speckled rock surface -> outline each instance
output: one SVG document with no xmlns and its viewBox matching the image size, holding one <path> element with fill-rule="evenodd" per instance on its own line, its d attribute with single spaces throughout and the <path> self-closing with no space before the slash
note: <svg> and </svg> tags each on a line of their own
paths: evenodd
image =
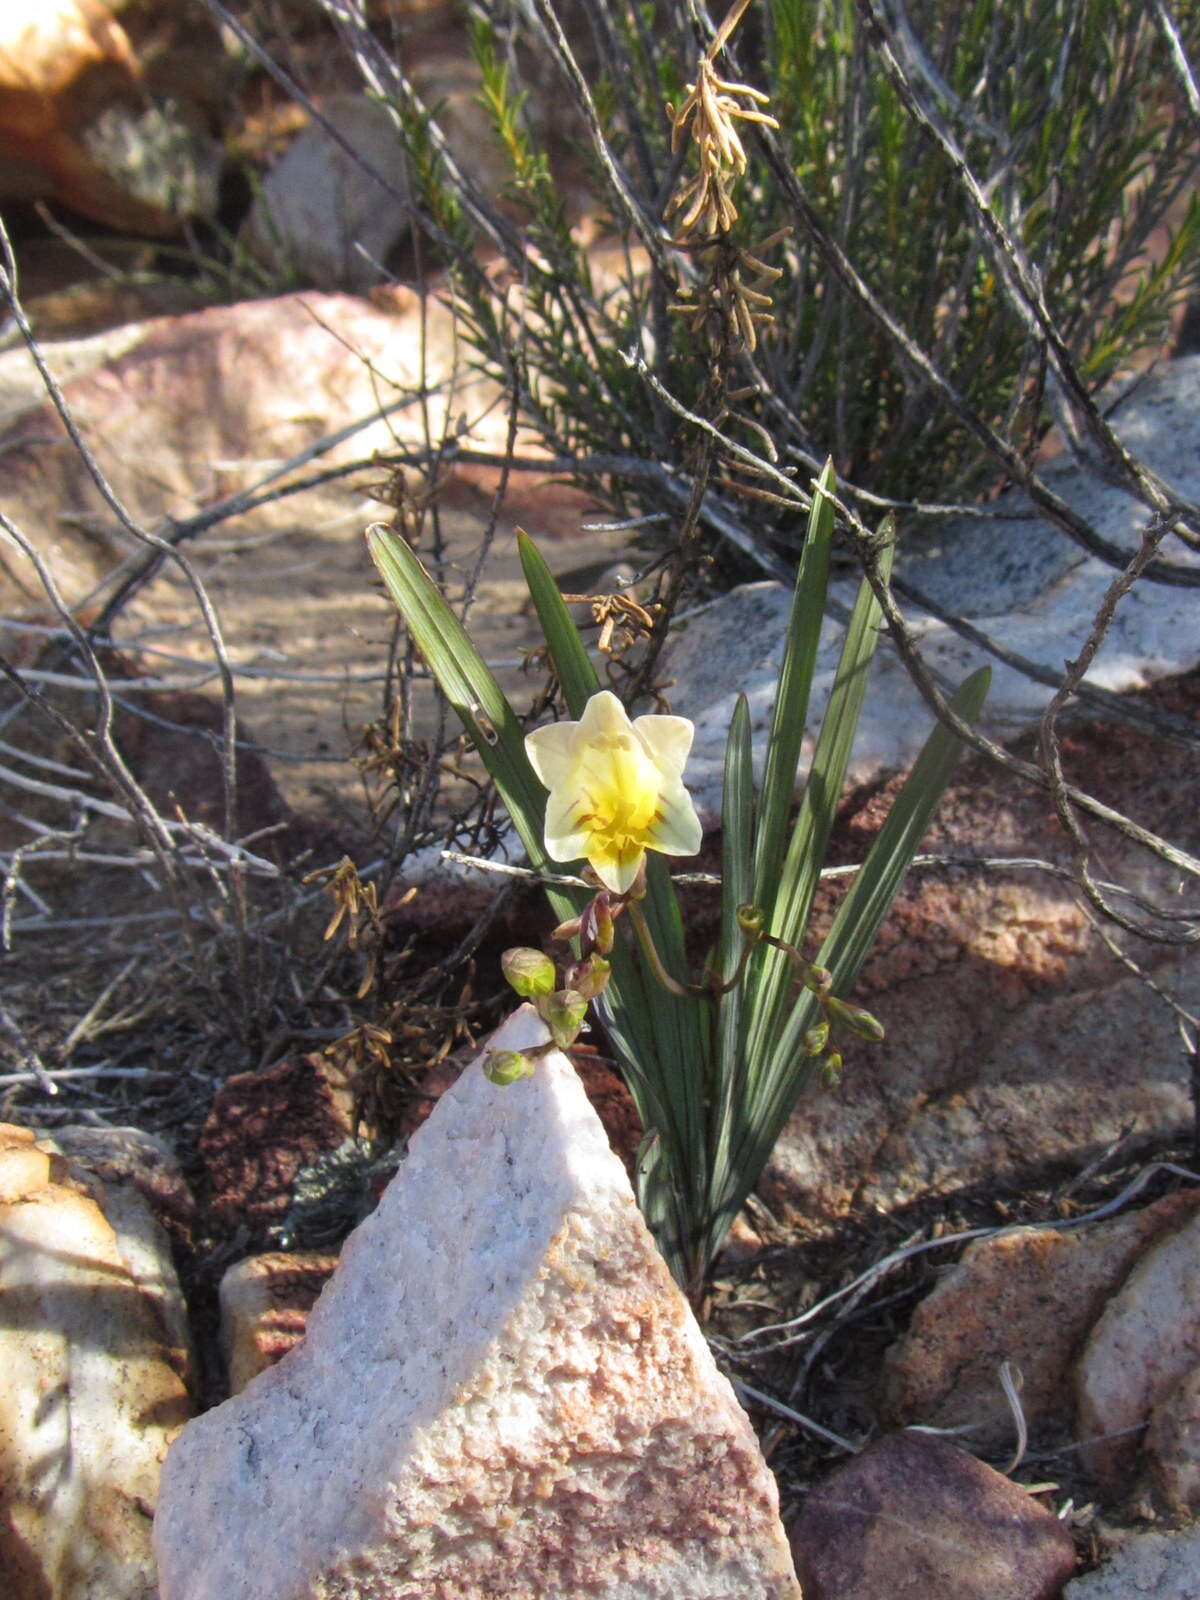
<svg viewBox="0 0 1200 1600">
<path fill-rule="evenodd" d="M 361 158 L 357 161 L 318 124 L 310 123 L 265 174 L 244 227 L 243 239 L 255 257 L 273 272 L 322 289 L 362 291 L 381 280 L 390 250 L 409 229 L 404 149 L 387 108 L 364 95 L 331 95 L 321 107 L 322 115 Z M 388 186 L 378 182 L 371 173 L 381 174 Z"/>
<path fill-rule="evenodd" d="M 1154 1494 L 1158 1503 L 1170 1518 L 1186 1521 L 1200 1517 L 1200 1369 L 1193 1367 L 1159 1402 L 1152 1412 L 1143 1447 Z"/>
<path fill-rule="evenodd" d="M 353 1099 L 346 1077 L 316 1052 L 287 1059 L 264 1069 L 231 1077 L 218 1090 L 198 1143 L 211 1182 L 210 1213 L 221 1226 L 240 1222 L 255 1230 L 282 1218 L 288 1209 L 294 1182 L 300 1169 L 354 1136 Z"/>
<path fill-rule="evenodd" d="M 1112 569 L 1033 514 L 1023 497 L 1010 493 L 990 509 L 1000 516 L 939 522 L 936 546 L 915 547 L 901 558 L 899 574 L 946 611 L 980 620 L 981 629 L 1003 646 L 1060 674 L 1064 660 L 1076 656 L 1112 578 Z M 756 745 L 761 748 L 771 715 L 791 595 L 781 584 L 757 582 L 724 595 L 677 629 L 661 660 L 661 675 L 674 681 L 673 710 L 696 720 L 697 734 L 687 776 L 702 805 L 714 814 L 719 810 L 725 738 L 738 692 L 748 696 Z M 1118 692 L 1138 688 L 1200 663 L 1200 633 L 1194 625 L 1195 589 L 1145 583 L 1118 608 L 1113 628 L 1086 681 Z M 1167 362 L 1116 409 L 1112 422 L 1121 438 L 1184 496 L 1200 499 L 1200 355 Z M 912 763 L 930 727 L 930 714 L 886 641 L 877 653 L 850 770 L 858 782 Z M 914 604 L 905 606 L 926 664 L 955 684 L 989 661 L 994 679 L 982 722 L 990 732 L 1007 737 L 1036 721 L 1053 691 L 991 657 Z M 1043 480 L 1106 539 L 1132 553 L 1150 514 L 1139 502 L 1065 455 L 1042 468 Z M 842 625 L 827 617 L 813 687 L 810 738 L 829 699 L 841 644 Z M 1161 554 L 1180 565 L 1197 565 L 1200 555 L 1169 539 Z M 844 608 L 853 605 L 855 583 L 835 581 L 830 592 Z"/>
<path fill-rule="evenodd" d="M 1019 1192 L 1048 1176 L 1078 1171 L 1118 1139 L 1125 1153 L 1148 1152 L 1187 1135 L 1191 1124 L 1189 1073 L 1174 1017 L 1158 997 L 1116 963 L 1070 884 L 1037 870 L 964 868 L 912 870 L 863 969 L 856 996 L 884 1022 L 888 1035 L 880 1046 L 850 1046 L 841 1091 L 806 1095 L 784 1132 L 760 1190 L 772 1211 L 794 1226 L 824 1228 L 844 1215 L 891 1211 L 928 1196 L 976 1190 Z M 1079 723 L 1063 731 L 1064 763 L 1073 782 L 1195 854 L 1200 851 L 1200 752 L 1099 723 Z M 1069 866 L 1067 841 L 1045 797 L 980 760 L 961 765 L 922 847 L 966 858 L 1029 857 Z M 1167 904 L 1174 891 L 1169 874 L 1110 830 L 1089 828 L 1107 875 Z M 900 780 L 862 790 L 844 805 L 833 859 L 860 860 L 887 814 Z M 1192 1010 L 1200 1003 L 1200 967 L 1146 950 L 1142 963 Z M 1147 700 L 1195 721 L 1200 719 L 1200 672 L 1158 687 Z M 812 937 L 827 927 L 840 892 L 829 888 L 818 896 Z"/>
<path fill-rule="evenodd" d="M 114 1232 L 117 1249 L 138 1290 L 155 1311 L 161 1324 L 168 1359 L 191 1389 L 195 1386 L 196 1368 L 188 1311 L 173 1262 L 172 1239 L 189 1244 L 194 1216 L 194 1202 L 173 1151 L 153 1135 L 132 1127 L 94 1127 L 67 1124 L 38 1141 L 47 1150 L 62 1153 L 74 1183 L 88 1190 Z"/>
<path fill-rule="evenodd" d="M 777 1491 L 746 1419 L 649 1238 L 625 1175 L 568 1061 L 556 1053 L 541 1059 L 533 1077 L 504 1089 L 491 1085 L 476 1062 L 439 1101 L 379 1206 L 345 1244 L 338 1270 L 310 1317 L 305 1340 L 238 1395 L 186 1428 L 166 1463 L 155 1530 L 162 1600 L 368 1600 L 481 1600 L 538 1593 L 566 1600 L 795 1600 L 798 1594 L 778 1514 Z M 511 1049 L 545 1036 L 530 1008 L 523 1008 L 494 1041 Z"/>
</svg>

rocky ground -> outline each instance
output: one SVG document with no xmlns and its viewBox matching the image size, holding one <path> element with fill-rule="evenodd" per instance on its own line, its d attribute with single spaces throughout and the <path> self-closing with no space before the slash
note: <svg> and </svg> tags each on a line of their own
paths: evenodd
<svg viewBox="0 0 1200 1600">
<path fill-rule="evenodd" d="M 128 272 L 127 237 L 179 239 L 178 191 L 123 172 L 75 98 L 37 154 L 28 127 L 0 129 L 14 171 L 54 204 L 103 225 L 88 263 L 30 210 L 27 190 L 8 194 L 24 301 L 70 412 L 121 502 L 142 525 L 178 532 L 192 568 L 149 565 L 67 440 L 14 325 L 0 350 L 0 508 L 54 573 L 52 586 L 12 541 L 0 546 L 3 654 L 52 708 L 47 722 L 4 700 L 0 845 L 5 866 L 0 1161 L 0 1567 L 16 1600 L 150 1600 L 157 1583 L 148 1534 L 162 1459 L 183 1418 L 237 1393 L 296 1346 L 352 1227 L 374 1211 L 413 1135 L 448 1090 L 469 1098 L 476 1047 L 502 1016 L 499 952 L 546 929 L 538 891 L 448 869 L 434 840 L 472 792 L 472 769 L 456 770 L 432 818 L 417 805 L 438 727 L 427 684 L 411 675 L 411 722 L 392 715 L 395 626 L 362 547 L 369 521 L 397 516 L 459 598 L 483 551 L 470 628 L 507 688 L 528 704 L 541 688 L 513 530 L 532 531 L 567 592 L 607 592 L 630 541 L 585 494 L 540 471 L 501 474 L 509 427 L 503 394 L 470 373 L 441 300 L 360 279 L 352 236 L 395 265 L 408 249 L 403 225 L 368 191 L 355 214 L 292 216 L 293 200 L 351 184 L 317 140 L 267 161 L 296 131 L 277 95 L 242 79 L 238 137 L 273 180 L 242 214 L 261 293 L 202 273 Z M 861 996 L 887 1023 L 887 1043 L 849 1051 L 843 1087 L 802 1101 L 697 1310 L 712 1353 L 756 1425 L 808 1600 L 877 1600 L 900 1593 L 991 1600 L 1193 1595 L 1200 1478 L 1195 955 L 1114 934 L 1077 892 L 1070 841 L 1045 795 L 974 756 L 961 766 L 925 845 L 947 863 L 914 870 L 863 973 Z M 1200 636 L 1180 592 L 1132 602 L 1096 680 L 1160 721 L 1135 727 L 1112 706 L 1077 708 L 1062 728 L 1067 778 L 1193 857 L 1200 855 Z M 686 1311 L 639 1257 L 653 1287 L 656 1362 L 688 1367 L 675 1411 L 709 1405 L 734 1442 L 713 1496 L 656 1502 L 663 1571 L 707 1516 L 715 1549 L 749 1506 L 745 1592 L 788 1595 L 768 1483 Z M 702 729 L 695 786 L 713 824 L 715 752 L 735 691 L 761 694 L 777 666 L 779 595 L 760 585 L 696 612 L 666 655 L 665 694 Z M 117 29 L 101 0 L 78 0 L 86 67 L 98 126 L 131 117 L 150 148 L 159 131 L 129 108 L 139 58 L 181 85 L 191 201 L 199 206 L 215 173 L 211 57 L 169 6 L 151 40 L 138 5 Z M 958 562 L 922 557 L 917 586 L 974 585 L 985 632 L 1058 668 L 1095 574 L 1014 542 L 983 577 L 987 524 L 964 532 Z M 96 725 L 56 643 L 56 594 L 72 617 L 109 626 L 115 745 L 152 803 L 194 849 L 181 903 L 79 764 L 66 724 Z M 487 1206 L 455 1168 L 445 1117 L 426 1137 L 445 1196 L 390 1207 L 396 1247 L 428 1303 L 482 1258 Z M 886 656 L 834 840 L 833 865 L 861 861 L 925 724 Z M 1193 363 L 1158 371 L 1128 422 L 1156 468 L 1196 499 Z M 311 1346 L 312 1394 L 369 1388 L 378 1352 L 362 1285 L 388 1269 L 357 1266 Z M 1104 876 L 1161 905 L 1185 901 L 1185 874 L 1099 824 L 1092 833 Z M 613 1149 L 630 1168 L 642 1129 L 596 1035 L 572 1060 Z M 428 80 L 457 100 L 464 140 L 478 142 L 469 78 L 438 6 L 409 6 Z M 330 869 L 388 858 L 377 919 L 354 913 L 328 943 Z M 193 578 L 216 609 L 239 721 L 236 821 L 228 826 L 218 656 Z M 479 1417 L 443 1384 L 437 1428 L 457 1482 L 480 1449 Z M 594 1409 L 641 1395 L 632 1427 L 659 1438 L 652 1381 L 613 1378 L 599 1333 Z M 381 470 L 373 454 L 448 439 L 458 455 L 434 483 Z M 481 1292 L 478 1349 L 502 1332 L 542 1383 L 543 1357 Z M 1040 701 L 1015 695 L 993 731 L 1026 758 Z M 541 1304 L 553 1274 L 531 1244 L 514 1273 L 514 1305 Z M 714 933 L 714 896 L 698 887 L 683 902 L 697 962 Z M 331 109 L 359 141 L 377 137 L 369 108 L 330 81 Z M 521 1507 L 593 1491 L 533 1472 Z M 959 677 L 966 647 L 928 625 L 930 661 Z M 687 1429 L 646 1470 L 682 1481 Z M 624 1300 L 587 1309 L 589 1329 L 638 1320 Z M 218 837 L 246 840 L 244 889 Z M 1133 534 L 1126 508 L 1105 500 L 1106 532 Z M 623 1178 L 610 1162 L 603 1191 L 624 1215 Z M 173 1572 L 193 1567 L 189 1531 L 173 1545 Z M 375 1558 L 392 1537 L 373 1522 L 360 1545 Z M 836 879 L 818 902 L 817 932 L 837 907 Z M 346 1379 L 338 1355 L 352 1345 L 365 1366 Z M 395 843 L 413 818 L 419 851 Z M 720 859 L 713 825 L 700 866 Z M 542 1109 L 550 1149 L 560 1112 Z"/>
</svg>

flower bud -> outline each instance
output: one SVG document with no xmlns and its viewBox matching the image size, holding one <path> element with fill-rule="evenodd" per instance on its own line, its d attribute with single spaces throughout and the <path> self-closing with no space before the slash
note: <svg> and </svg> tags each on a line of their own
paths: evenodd
<svg viewBox="0 0 1200 1600">
<path fill-rule="evenodd" d="M 759 908 L 749 903 L 745 903 L 738 906 L 735 913 L 736 920 L 740 929 L 750 938 L 756 940 L 760 937 L 763 931 L 764 923 L 763 914 Z"/>
<path fill-rule="evenodd" d="M 522 999 L 530 999 L 551 993 L 557 984 L 557 973 L 554 963 L 542 951 L 526 947 L 517 947 L 504 952 L 501 957 L 501 966 L 507 982 Z"/>
<path fill-rule="evenodd" d="M 565 1049 L 575 1042 L 586 1016 L 588 1002 L 582 994 L 570 989 L 566 989 L 542 998 L 538 1004 L 539 1013 L 549 1028 L 555 1045 L 560 1049 Z"/>
<path fill-rule="evenodd" d="M 582 921 L 581 917 L 575 917 L 561 923 L 552 931 L 550 938 L 556 942 L 568 942 L 580 934 Z"/>
<path fill-rule="evenodd" d="M 611 963 L 599 954 L 593 954 L 573 967 L 567 976 L 567 988 L 575 991 L 589 1001 L 596 999 L 603 992 L 611 973 Z"/>
<path fill-rule="evenodd" d="M 610 895 L 605 891 L 600 891 L 584 910 L 581 920 L 581 934 L 585 949 L 593 948 L 604 957 L 611 953 L 615 939 L 614 921 Z"/>
<path fill-rule="evenodd" d="M 483 1068 L 485 1076 L 494 1084 L 506 1086 L 534 1074 L 534 1065 L 527 1056 L 520 1052 L 510 1050 L 491 1051 L 484 1057 Z"/>
<path fill-rule="evenodd" d="M 828 1041 L 830 1030 L 829 1020 L 823 1019 L 806 1031 L 803 1037 L 803 1048 L 805 1055 L 812 1057 L 819 1056 L 825 1049 Z"/>
<path fill-rule="evenodd" d="M 835 1050 L 829 1052 L 820 1063 L 820 1076 L 822 1087 L 828 1091 L 836 1090 L 840 1085 L 843 1069 L 843 1061 L 840 1053 Z"/>
<path fill-rule="evenodd" d="M 816 965 L 812 965 L 807 968 L 804 978 L 804 986 L 818 996 L 825 997 L 829 995 L 832 989 L 833 980 L 831 972 L 827 969 Z"/>
<path fill-rule="evenodd" d="M 870 1013 L 862 1008 L 830 996 L 825 1001 L 827 1011 L 831 1019 L 863 1038 L 875 1042 L 882 1040 L 885 1033 L 883 1025 Z"/>
</svg>

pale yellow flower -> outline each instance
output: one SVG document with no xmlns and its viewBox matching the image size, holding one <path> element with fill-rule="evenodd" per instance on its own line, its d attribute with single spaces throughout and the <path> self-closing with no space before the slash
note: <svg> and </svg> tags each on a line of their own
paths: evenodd
<svg viewBox="0 0 1200 1600">
<path fill-rule="evenodd" d="M 698 853 L 702 829 L 690 796 L 681 779 L 694 734 L 693 724 L 683 717 L 647 714 L 631 721 L 616 695 L 602 690 L 588 701 L 581 720 L 552 724 L 526 735 L 526 749 L 537 776 L 550 791 L 545 820 L 545 847 L 554 861 L 564 862 L 586 859 L 606 887 L 622 894 L 633 885 L 646 850 L 682 856 Z"/>
</svg>

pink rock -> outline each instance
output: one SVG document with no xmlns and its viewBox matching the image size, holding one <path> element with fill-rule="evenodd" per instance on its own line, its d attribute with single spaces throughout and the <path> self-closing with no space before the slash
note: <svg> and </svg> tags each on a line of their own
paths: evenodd
<svg viewBox="0 0 1200 1600">
<path fill-rule="evenodd" d="M 413 296 L 382 297 L 379 306 L 347 296 L 312 292 L 207 309 L 145 322 L 116 356 L 67 383 L 63 394 L 111 484 L 135 517 L 151 525 L 164 515 L 180 518 L 260 480 L 266 463 L 278 463 L 391 401 L 416 380 L 419 364 Z M 135 548 L 100 498 L 77 452 L 49 404 L 34 405 L 6 430 L 6 509 L 47 559 L 72 602 L 112 563 Z M 348 509 L 347 486 L 336 483 L 326 494 L 279 500 L 238 519 L 239 536 L 296 528 Z M 410 434 L 417 424 L 403 412 L 354 435 L 322 456 L 322 464 L 365 457 Z M 428 350 L 431 382 L 446 376 L 453 360 L 449 313 L 434 308 Z M 36 582 L 14 556 L 13 571 L 27 586 Z M 469 385 L 460 402 L 469 412 L 476 409 Z M 60 515 L 64 505 L 74 513 L 69 525 Z M 504 426 L 493 421 L 486 443 Z"/>
<path fill-rule="evenodd" d="M 1185 1521 L 1200 1518 L 1200 1367 L 1192 1369 L 1154 1408 L 1146 1434 L 1144 1448 L 1156 1497 L 1170 1517 Z"/>
<path fill-rule="evenodd" d="M 1111 1494 L 1125 1489 L 1141 1449 L 1141 1431 L 1156 1407 L 1200 1364 L 1200 1217 L 1195 1217 L 1155 1244 L 1126 1280 L 1095 1325 L 1079 1360 L 1076 1379 L 1079 1437 L 1090 1442 L 1085 1459 L 1090 1470 Z"/>
<path fill-rule="evenodd" d="M 304 1337 L 309 1313 L 336 1266 L 337 1256 L 306 1251 L 293 1253 L 271 1252 L 247 1258 L 224 1273 L 219 1292 L 221 1322 L 220 1339 L 231 1394 L 238 1394 L 251 1379 L 275 1363 Z"/>
<path fill-rule="evenodd" d="M 750 1426 L 648 1235 L 626 1176 L 568 1060 L 557 1052 L 539 1059 L 533 1076 L 504 1089 L 488 1082 L 478 1061 L 438 1101 L 377 1209 L 346 1242 L 337 1271 L 310 1316 L 304 1342 L 183 1433 L 165 1468 L 155 1532 L 162 1600 L 369 1600 L 483 1600 L 540 1595 L 573 1600 L 800 1600 L 778 1514 L 777 1492 Z M 543 1026 L 526 1006 L 493 1039 L 496 1048 L 526 1048 L 545 1038 Z"/>
<path fill-rule="evenodd" d="M 909 1431 L 882 1437 L 810 1493 L 791 1532 L 792 1549 L 805 1600 L 1033 1600 L 1052 1600 L 1075 1569 L 1075 1549 L 1068 1530 L 1030 1494 L 986 1465 L 945 1441 Z"/>
<path fill-rule="evenodd" d="M 1105 1304 L 1150 1242 L 1195 1212 L 1200 1203 L 1200 1192 L 1188 1191 L 1166 1197 L 1140 1211 L 1073 1229 L 1023 1228 L 974 1243 L 917 1307 L 906 1333 L 887 1353 L 884 1404 L 889 1421 L 949 1428 L 970 1424 L 973 1447 L 1007 1445 L 1013 1440 L 1011 1415 L 1004 1401 L 998 1375 L 1002 1363 L 1010 1362 L 1022 1375 L 1021 1406 L 1031 1431 L 1066 1430 L 1073 1419 L 1072 1366 L 1082 1343 Z"/>
</svg>

